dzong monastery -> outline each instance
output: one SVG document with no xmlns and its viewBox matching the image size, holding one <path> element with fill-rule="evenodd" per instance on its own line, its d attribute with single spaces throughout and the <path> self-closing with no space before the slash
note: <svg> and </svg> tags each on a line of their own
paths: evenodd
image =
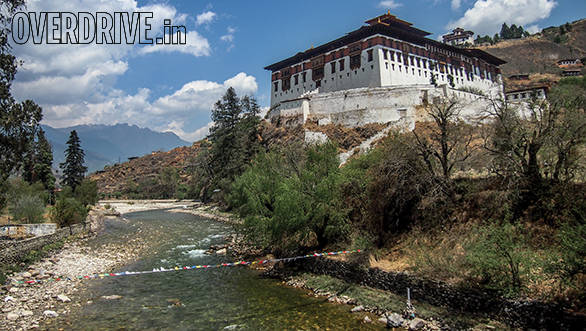
<svg viewBox="0 0 586 331">
<path fill-rule="evenodd" d="M 472 48 L 460 48 L 428 38 L 430 33 L 416 28 L 410 23 L 393 16 L 390 13 L 368 20 L 364 26 L 328 43 L 312 48 L 266 67 L 271 73 L 271 105 L 267 116 L 275 124 L 287 127 L 301 125 L 310 120 L 322 125 L 331 123 L 354 127 L 372 123 L 393 123 L 405 125 L 412 129 L 417 118 L 417 108 L 426 102 L 433 102 L 438 97 L 456 97 L 462 101 L 464 115 L 478 113 L 486 103 L 485 96 L 503 96 L 503 83 L 499 67 L 504 61 L 481 50 Z"/>
</svg>

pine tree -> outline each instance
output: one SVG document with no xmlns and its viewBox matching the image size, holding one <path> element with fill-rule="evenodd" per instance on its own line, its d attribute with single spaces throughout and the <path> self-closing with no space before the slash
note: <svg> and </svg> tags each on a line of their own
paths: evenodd
<svg viewBox="0 0 586 331">
<path fill-rule="evenodd" d="M 85 154 L 80 145 L 80 140 L 75 129 L 70 134 L 69 140 L 67 142 L 68 147 L 65 152 L 66 158 L 65 162 L 61 163 L 60 167 L 63 171 L 63 182 L 74 191 L 77 186 L 81 184 L 87 170 L 87 167 L 84 166 L 84 158 Z"/>
<path fill-rule="evenodd" d="M 44 131 L 41 129 L 36 133 L 37 139 L 31 143 L 28 149 L 23 169 L 23 179 L 30 183 L 41 182 L 47 191 L 52 192 L 55 187 L 55 178 L 52 172 L 52 167 L 53 157 L 51 145 L 46 138 Z"/>
</svg>

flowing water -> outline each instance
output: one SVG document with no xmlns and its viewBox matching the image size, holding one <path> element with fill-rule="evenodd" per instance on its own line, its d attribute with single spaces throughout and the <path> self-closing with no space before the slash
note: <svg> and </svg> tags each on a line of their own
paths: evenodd
<svg viewBox="0 0 586 331">
<path fill-rule="evenodd" d="M 65 318 L 49 325 L 49 329 L 98 330 L 220 330 L 225 328 L 243 330 L 307 330 L 324 329 L 337 330 L 360 329 L 377 329 L 383 325 L 361 323 L 364 314 L 349 314 L 350 306 L 331 304 L 323 298 L 311 297 L 303 290 L 283 286 L 279 281 L 260 277 L 259 272 L 245 267 L 228 267 L 215 269 L 185 271 L 117 277 L 88 281 L 85 296 L 94 303 L 85 305 Z M 159 210 L 135 213 L 126 215 L 128 222 L 112 221 L 106 223 L 105 233 L 92 241 L 91 245 L 98 245 L 105 242 L 125 240 L 132 234 L 140 233 L 143 238 L 149 238 L 150 248 L 138 261 L 122 267 L 119 271 L 128 270 L 134 271 L 186 265 L 215 264 L 230 261 L 230 257 L 205 255 L 204 251 L 212 244 L 224 243 L 223 237 L 232 231 L 231 226 L 188 214 L 174 213 Z M 118 300 L 105 300 L 101 296 L 118 295 L 123 297 Z"/>
</svg>

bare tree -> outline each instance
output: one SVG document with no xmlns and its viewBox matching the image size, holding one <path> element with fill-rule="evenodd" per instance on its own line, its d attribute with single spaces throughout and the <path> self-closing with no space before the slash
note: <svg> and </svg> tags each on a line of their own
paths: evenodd
<svg viewBox="0 0 586 331">
<path fill-rule="evenodd" d="M 453 172 L 456 167 L 464 164 L 474 153 L 477 149 L 476 136 L 473 125 L 466 123 L 461 115 L 462 105 L 457 98 L 439 98 L 432 103 L 426 105 L 426 114 L 429 120 L 418 124 L 413 133 L 416 143 L 416 147 L 424 161 L 430 173 L 447 181 L 451 179 Z"/>
</svg>

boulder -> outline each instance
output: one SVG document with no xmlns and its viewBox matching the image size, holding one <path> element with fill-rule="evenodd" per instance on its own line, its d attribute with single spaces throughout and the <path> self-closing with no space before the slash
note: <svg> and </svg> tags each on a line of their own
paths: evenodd
<svg viewBox="0 0 586 331">
<path fill-rule="evenodd" d="M 370 323 L 372 322 L 370 318 L 367 316 L 365 316 L 363 320 L 364 323 Z"/>
<path fill-rule="evenodd" d="M 405 320 L 402 317 L 402 316 L 396 313 L 392 313 L 388 315 L 387 316 L 387 326 L 391 328 L 397 328 L 402 326 Z"/>
<path fill-rule="evenodd" d="M 223 248 L 217 251 L 216 252 L 217 255 L 226 255 L 227 251 L 226 248 Z"/>
<path fill-rule="evenodd" d="M 30 316 L 34 315 L 33 314 L 33 312 L 29 310 L 24 310 L 21 312 L 21 316 L 25 317 Z"/>
<path fill-rule="evenodd" d="M 358 305 L 360 306 L 357 306 L 351 309 L 351 312 L 360 312 L 364 310 L 364 307 L 362 305 Z"/>
<path fill-rule="evenodd" d="M 425 325 L 425 321 L 423 319 L 419 318 L 415 318 L 409 322 L 409 330 L 419 330 L 423 329 Z"/>
</svg>

